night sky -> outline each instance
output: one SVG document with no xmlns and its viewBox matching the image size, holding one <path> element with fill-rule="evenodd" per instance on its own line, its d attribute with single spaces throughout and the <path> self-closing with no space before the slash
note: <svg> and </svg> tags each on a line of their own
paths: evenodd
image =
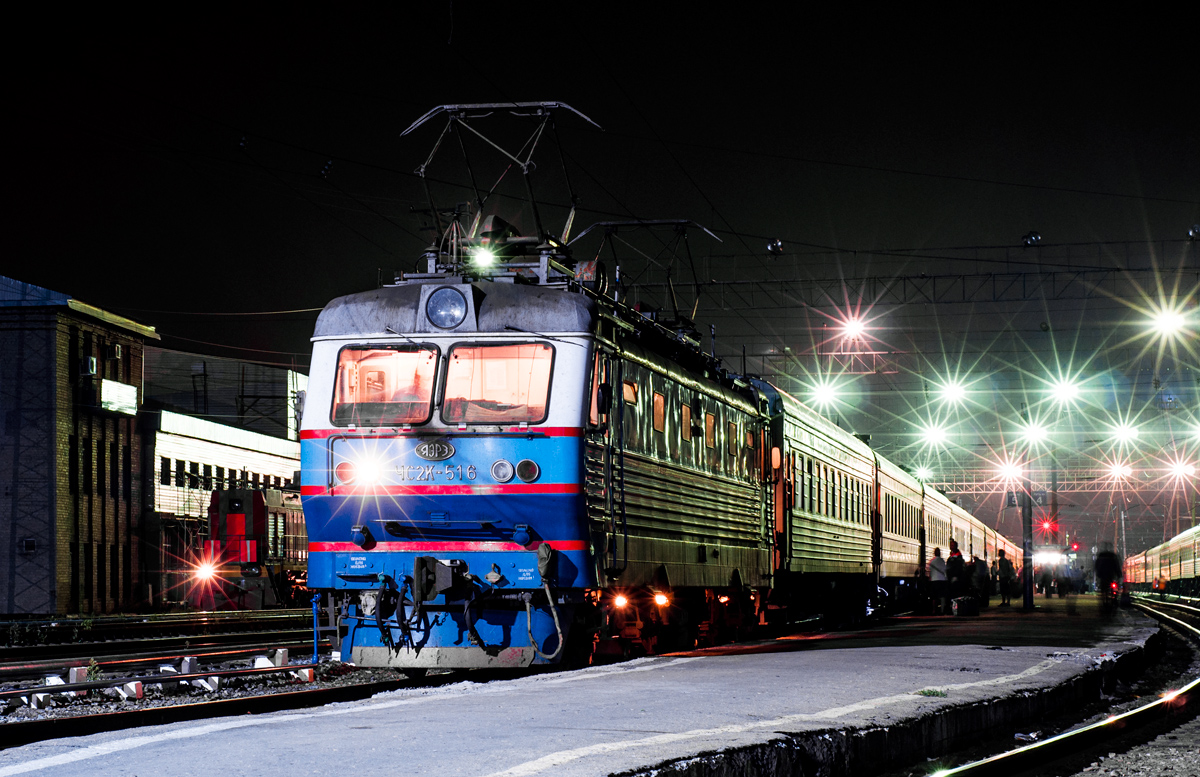
<svg viewBox="0 0 1200 777">
<path fill-rule="evenodd" d="M 157 327 L 167 347 L 305 368 L 314 313 L 246 315 L 319 308 L 334 296 L 373 288 L 382 269 L 411 269 L 430 237 L 409 209 L 426 205 L 414 168 L 430 153 L 441 119 L 402 139 L 399 133 L 432 106 L 451 103 L 553 100 L 566 102 L 604 127 L 602 133 L 569 114 L 557 121 L 570 177 L 582 204 L 574 232 L 597 220 L 689 218 L 713 230 L 724 242 L 690 236 L 705 275 L 716 278 L 892 276 L 959 271 L 926 257 L 948 247 L 1018 248 L 1023 234 L 1036 229 L 1045 245 L 1086 244 L 1094 254 L 1128 241 L 1181 240 L 1200 218 L 1200 137 L 1194 31 L 1186 23 L 1116 18 L 1102 22 L 1015 15 L 968 18 L 968 9 L 927 17 L 865 9 L 844 15 L 733 5 L 708 15 L 687 4 L 672 11 L 611 4 L 539 17 L 526 8 L 459 1 L 382 14 L 300 19 L 207 8 L 204 17 L 183 22 L 99 13 L 32 25 L 30 55 L 15 81 L 8 153 L 16 244 L 6 252 L 3 274 L 53 289 Z M 747 342 L 753 356 L 796 346 L 795 329 L 725 311 L 712 296 L 701 298 L 698 322 L 721 321 L 721 354 L 734 359 Z M 546 144 L 536 181 L 548 224 L 562 225 L 566 198 L 553 145 Z M 429 171 L 442 202 L 468 199 L 458 149 L 444 148 Z M 531 225 L 512 172 L 490 206 L 528 233 Z M 663 280 L 659 268 L 629 258 L 622 271 L 630 278 Z M 662 259 L 663 236 L 639 235 L 639 250 Z M 502 170 L 476 148 L 486 182 Z M 767 256 L 770 239 L 784 240 L 785 258 Z M 1093 327 L 1082 307 L 1071 326 Z M 1041 260 L 1025 255 L 1023 269 L 1037 269 Z M 673 278 L 691 279 L 682 263 Z"/>
</svg>

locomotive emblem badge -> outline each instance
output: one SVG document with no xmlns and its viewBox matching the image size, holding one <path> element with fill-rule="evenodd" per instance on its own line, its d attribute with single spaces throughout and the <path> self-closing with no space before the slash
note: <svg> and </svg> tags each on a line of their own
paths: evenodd
<svg viewBox="0 0 1200 777">
<path fill-rule="evenodd" d="M 414 449 L 414 453 L 419 457 L 425 460 L 432 461 L 443 461 L 452 457 L 455 453 L 455 448 L 448 440 L 442 439 L 419 442 Z"/>
</svg>

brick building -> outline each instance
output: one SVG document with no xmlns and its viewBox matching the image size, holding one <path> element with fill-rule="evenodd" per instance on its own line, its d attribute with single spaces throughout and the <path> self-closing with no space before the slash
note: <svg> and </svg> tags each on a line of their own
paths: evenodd
<svg viewBox="0 0 1200 777">
<path fill-rule="evenodd" d="M 0 611 L 8 613 L 101 613 L 133 608 L 146 595 L 138 586 L 142 524 L 142 439 L 137 415 L 142 393 L 144 342 L 160 338 L 152 328 L 54 292 L 0 276 L 0 412 L 3 424 L 0 446 Z"/>
</svg>

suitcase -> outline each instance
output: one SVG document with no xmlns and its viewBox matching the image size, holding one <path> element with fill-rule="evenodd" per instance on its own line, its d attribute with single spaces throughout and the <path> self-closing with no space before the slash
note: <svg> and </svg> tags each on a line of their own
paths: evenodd
<svg viewBox="0 0 1200 777">
<path fill-rule="evenodd" d="M 952 611 L 955 616 L 975 616 L 979 615 L 979 609 L 978 602 L 972 597 L 960 597 L 952 600 Z"/>
</svg>

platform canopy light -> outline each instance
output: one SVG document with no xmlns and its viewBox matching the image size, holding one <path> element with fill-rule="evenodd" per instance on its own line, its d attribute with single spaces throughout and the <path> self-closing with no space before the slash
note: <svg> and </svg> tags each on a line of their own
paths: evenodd
<svg viewBox="0 0 1200 777">
<path fill-rule="evenodd" d="M 426 311 L 429 321 L 437 327 L 444 329 L 451 329 L 461 324 L 467 315 L 467 302 L 461 291 L 447 286 L 434 291 L 429 297 L 426 306 Z"/>
<path fill-rule="evenodd" d="M 1165 339 L 1171 339 L 1178 335 L 1185 329 L 1187 322 L 1185 315 L 1177 309 L 1171 308 L 1164 308 L 1152 316 L 1151 323 L 1153 329 L 1159 336 Z"/>
<path fill-rule="evenodd" d="M 926 466 L 917 467 L 915 474 L 917 478 L 923 481 L 926 481 L 932 478 L 933 474 L 932 470 Z"/>
</svg>

